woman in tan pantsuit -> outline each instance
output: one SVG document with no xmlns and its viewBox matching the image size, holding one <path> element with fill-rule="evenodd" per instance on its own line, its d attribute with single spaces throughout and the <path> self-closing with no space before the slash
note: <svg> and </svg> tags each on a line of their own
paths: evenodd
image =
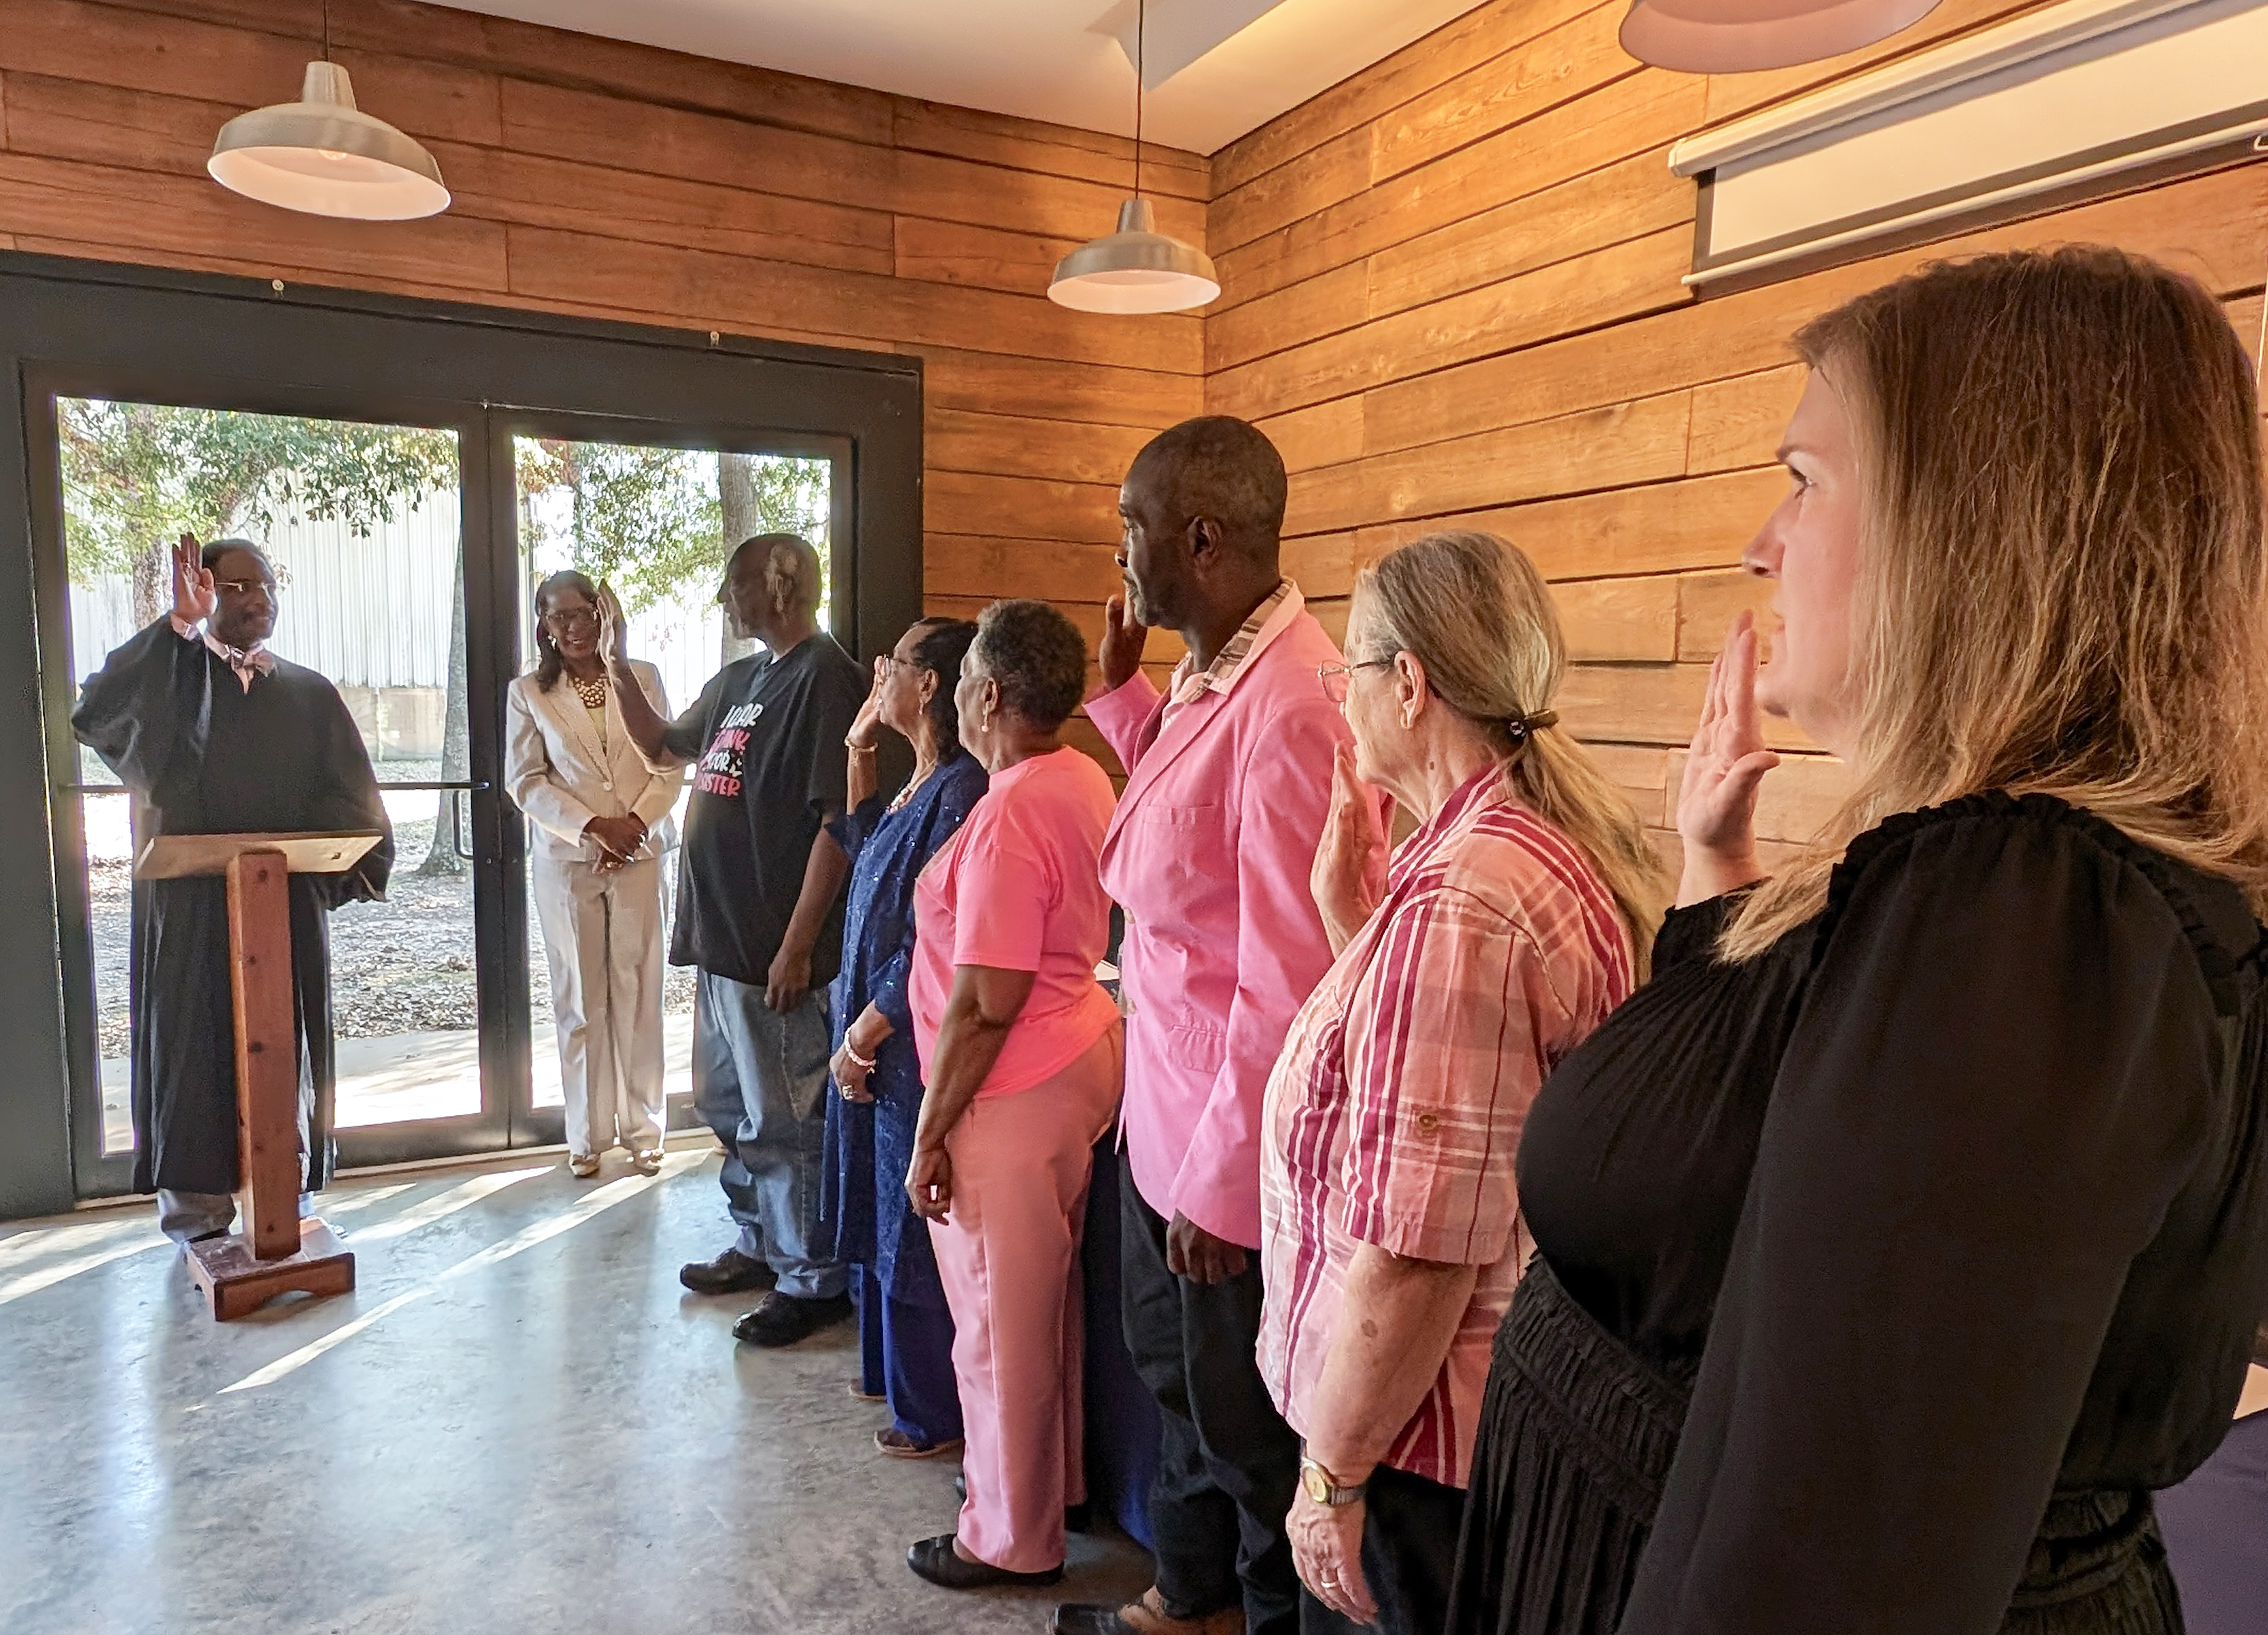
<svg viewBox="0 0 2268 1635">
<path fill-rule="evenodd" d="M 595 1175 L 602 1152 L 619 1142 L 643 1174 L 659 1168 L 666 1119 L 662 1013 L 663 919 L 659 829 L 676 801 L 681 775 L 652 773 L 622 725 L 600 654 L 600 590 L 571 571 L 545 578 L 535 594 L 537 667 L 512 682 L 507 693 L 507 781 L 512 797 L 533 823 L 532 895 L 548 951 L 571 1166 L 578 1177 Z M 668 715 L 659 673 L 650 664 L 631 664 L 658 714 Z"/>
</svg>

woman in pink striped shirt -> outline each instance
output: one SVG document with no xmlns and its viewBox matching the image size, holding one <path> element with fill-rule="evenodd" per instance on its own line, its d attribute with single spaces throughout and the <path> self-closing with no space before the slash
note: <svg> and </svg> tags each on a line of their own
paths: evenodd
<svg viewBox="0 0 2268 1635">
<path fill-rule="evenodd" d="M 1314 895 L 1338 958 L 1293 1024 L 1266 1095 L 1262 1200 L 1266 1301 L 1258 1360 L 1278 1405 L 1305 1441 L 1301 1489 L 1288 1521 L 1303 1587 L 1302 1631 L 1376 1625 L 1394 1633 L 1440 1629 L 1490 1348 L 1528 1248 L 1519 1226 L 1513 1165 L 1524 1116 L 1545 1074 L 1624 998 L 1638 974 L 1667 891 L 1636 811 L 1547 709 L 1566 662 L 1547 587 L 1522 553 L 1494 535 L 1464 533 L 1431 535 L 1387 556 L 1357 580 L 1344 663 L 1323 674 L 1353 728 L 1354 749 L 1341 752 L 1335 809 L 1314 869 Z M 1379 882 L 1366 868 L 1381 836 L 1366 784 L 1381 786 L 1419 821 Z"/>
</svg>

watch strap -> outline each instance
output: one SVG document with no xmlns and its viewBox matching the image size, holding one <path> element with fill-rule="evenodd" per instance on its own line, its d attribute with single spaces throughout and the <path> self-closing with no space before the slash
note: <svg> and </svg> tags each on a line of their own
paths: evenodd
<svg viewBox="0 0 2268 1635">
<path fill-rule="evenodd" d="M 1302 1481 L 1310 1497 L 1326 1507 L 1336 1507 L 1354 1503 L 1363 1499 L 1366 1491 L 1367 1482 L 1350 1484 L 1341 1483 L 1327 1467 L 1303 1454 L 1300 1462 L 1303 1479 L 1312 1473 L 1317 1481 Z"/>
</svg>

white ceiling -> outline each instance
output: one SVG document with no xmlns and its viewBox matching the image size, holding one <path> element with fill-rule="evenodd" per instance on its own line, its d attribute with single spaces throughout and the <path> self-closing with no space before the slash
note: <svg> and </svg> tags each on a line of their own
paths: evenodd
<svg viewBox="0 0 2268 1635">
<path fill-rule="evenodd" d="M 459 8 L 945 102 L 1122 135 L 1132 133 L 1134 76 L 1128 63 L 1138 0 L 442 0 Z M 1480 0 L 1149 0 L 1144 56 L 1150 88 L 1144 116 L 1145 138 L 1207 154 L 1474 7 Z"/>
</svg>

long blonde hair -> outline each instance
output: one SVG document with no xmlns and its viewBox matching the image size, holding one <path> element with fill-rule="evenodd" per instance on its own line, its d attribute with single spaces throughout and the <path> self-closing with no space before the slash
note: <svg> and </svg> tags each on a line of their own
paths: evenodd
<svg viewBox="0 0 2268 1635">
<path fill-rule="evenodd" d="M 2192 279 L 2113 248 L 2078 247 L 1939 264 L 1849 302 L 1800 330 L 1794 350 L 1837 389 L 1857 430 L 1862 476 L 1862 565 L 1852 611 L 1852 674 L 1859 691 L 1851 794 L 1801 856 L 1752 893 L 1728 925 L 1720 949 L 1730 959 L 1751 957 L 1824 908 L 1831 870 L 1853 839 L 1889 816 L 1987 791 L 2047 793 L 2093 812 L 2141 843 L 2243 887 L 2258 914 L 2268 905 L 2268 617 L 2264 589 L 2262 459 L 2252 370 L 2219 303 Z"/>
<path fill-rule="evenodd" d="M 1477 531 L 1429 534 L 1383 556 L 1358 575 L 1354 593 L 1365 634 L 1384 648 L 1411 652 L 1423 666 L 1428 684 L 1447 707 L 1482 733 L 1497 753 L 1509 787 L 1528 807 L 1565 833 L 1581 850 L 1613 895 L 1631 938 L 1636 970 L 1643 976 L 1668 895 L 1666 872 L 1630 799 L 1601 770 L 1584 747 L 1547 718 L 1566 668 L 1564 638 L 1548 587 L 1527 556 L 1502 538 Z"/>
</svg>

